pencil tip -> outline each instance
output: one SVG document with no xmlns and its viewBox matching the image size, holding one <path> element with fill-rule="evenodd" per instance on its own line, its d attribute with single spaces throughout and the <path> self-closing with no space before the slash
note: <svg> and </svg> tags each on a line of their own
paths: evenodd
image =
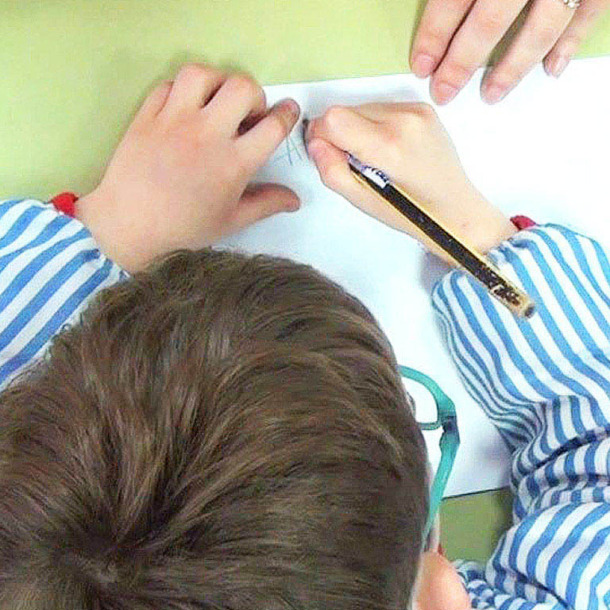
<svg viewBox="0 0 610 610">
<path fill-rule="evenodd" d="M 310 122 L 309 119 L 305 116 L 303 116 L 302 123 L 302 132 L 301 132 L 303 144 L 304 145 L 306 152 L 307 150 L 307 130 Z"/>
</svg>

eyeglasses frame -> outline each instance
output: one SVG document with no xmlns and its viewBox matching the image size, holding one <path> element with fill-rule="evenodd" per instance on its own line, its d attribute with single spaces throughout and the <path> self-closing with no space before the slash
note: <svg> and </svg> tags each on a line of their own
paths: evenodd
<svg viewBox="0 0 610 610">
<path fill-rule="evenodd" d="M 401 365 L 398 365 L 399 371 L 403 378 L 415 381 L 424 386 L 431 394 L 436 404 L 437 418 L 435 422 L 417 423 L 422 431 L 428 431 L 443 428 L 439 444 L 441 452 L 441 457 L 430 492 L 429 512 L 424 533 L 424 541 L 427 541 L 440 509 L 441 504 L 454 463 L 460 442 L 460 438 L 454 402 L 444 393 L 436 382 L 427 375 L 415 369 Z"/>
</svg>

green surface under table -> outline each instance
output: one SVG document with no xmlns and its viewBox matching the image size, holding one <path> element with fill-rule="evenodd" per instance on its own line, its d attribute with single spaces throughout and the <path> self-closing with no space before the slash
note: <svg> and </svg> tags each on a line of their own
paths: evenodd
<svg viewBox="0 0 610 610">
<path fill-rule="evenodd" d="M 211 61 L 224 67 L 249 71 L 265 84 L 397 73 L 408 69 L 407 57 L 413 32 L 425 1 L 421 0 L 67 0 L 0 0 L 0 196 L 29 195 L 45 198 L 61 190 L 85 191 L 95 185 L 106 161 L 141 100 L 154 82 L 172 76 L 185 61 Z M 486 559 L 509 520 L 510 495 L 500 491 L 447 500 L 443 505 L 444 543 L 450 558 Z M 582 50 L 581 56 L 610 54 L 610 14 L 606 15 L 597 25 Z"/>
</svg>

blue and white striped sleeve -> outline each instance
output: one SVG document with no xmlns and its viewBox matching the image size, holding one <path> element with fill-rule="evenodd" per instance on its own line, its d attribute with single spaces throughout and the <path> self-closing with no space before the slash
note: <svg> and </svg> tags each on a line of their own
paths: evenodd
<svg viewBox="0 0 610 610">
<path fill-rule="evenodd" d="M 489 254 L 497 266 L 535 299 L 538 313 L 530 320 L 517 319 L 493 299 L 481 286 L 460 271 L 452 271 L 434 288 L 433 303 L 440 316 L 447 343 L 464 384 L 499 429 L 512 451 L 511 487 L 514 493 L 513 526 L 506 532 L 486 567 L 464 562 L 459 567 L 474 607 L 513 610 L 574 608 L 592 610 L 610 607 L 610 323 L 610 266 L 607 254 L 599 243 L 560 226 L 546 225 L 521 232 Z"/>
<path fill-rule="evenodd" d="M 126 274 L 102 254 L 88 231 L 79 221 L 60 213 L 51 205 L 38 201 L 25 199 L 0 202 L 0 390 L 27 365 L 43 355 L 53 336 L 65 325 L 73 322 L 92 297 L 98 292 L 123 278 Z"/>
</svg>

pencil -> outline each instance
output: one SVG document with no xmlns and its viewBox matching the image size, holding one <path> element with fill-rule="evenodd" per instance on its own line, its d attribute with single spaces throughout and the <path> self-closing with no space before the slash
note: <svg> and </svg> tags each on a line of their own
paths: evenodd
<svg viewBox="0 0 610 610">
<path fill-rule="evenodd" d="M 357 180 L 393 207 L 411 222 L 436 244 L 453 262 L 466 271 L 486 287 L 493 296 L 517 316 L 528 318 L 534 314 L 535 306 L 531 298 L 506 278 L 487 260 L 481 255 L 466 245 L 408 196 L 381 171 L 375 168 L 365 165 L 348 153 L 348 161 L 350 169 Z"/>
</svg>

